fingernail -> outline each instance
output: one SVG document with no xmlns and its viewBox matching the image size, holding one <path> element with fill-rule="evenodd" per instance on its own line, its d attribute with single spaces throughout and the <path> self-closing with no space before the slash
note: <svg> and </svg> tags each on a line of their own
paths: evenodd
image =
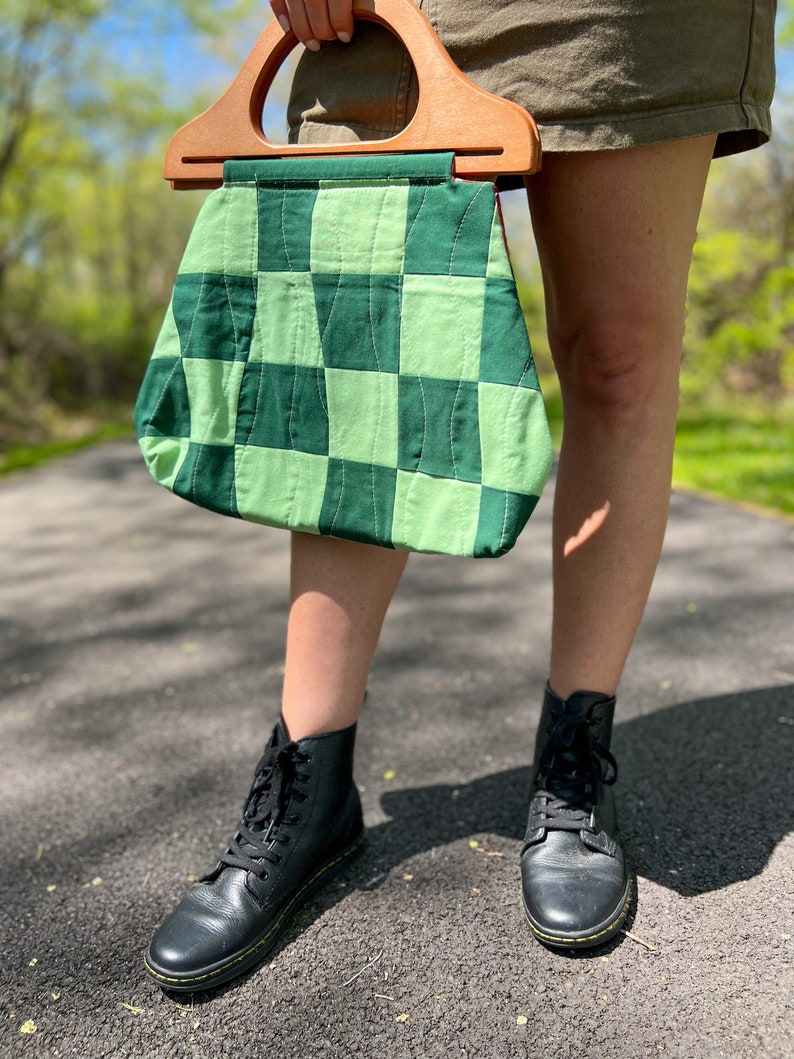
<svg viewBox="0 0 794 1059">
<path fill-rule="evenodd" d="M 349 43 L 351 40 L 351 35 L 346 32 L 342 31 L 337 34 L 339 40 L 344 43 Z"/>
<path fill-rule="evenodd" d="M 291 27 L 289 20 L 286 15 L 278 15 L 278 22 L 282 29 L 285 34 L 290 32 Z"/>
<path fill-rule="evenodd" d="M 304 42 L 306 48 L 314 52 L 320 51 L 321 46 L 319 41 L 313 39 Z"/>
</svg>

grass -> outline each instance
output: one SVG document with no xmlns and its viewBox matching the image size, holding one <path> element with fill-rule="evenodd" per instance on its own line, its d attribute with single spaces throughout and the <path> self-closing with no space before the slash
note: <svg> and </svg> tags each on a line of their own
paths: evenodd
<svg viewBox="0 0 794 1059">
<path fill-rule="evenodd" d="M 55 458 L 104 441 L 131 437 L 134 432 L 130 422 L 112 422 L 94 426 L 88 431 L 77 436 L 51 441 L 36 445 L 24 445 L 12 446 L 0 454 L 0 474 L 31 468 Z"/>
<path fill-rule="evenodd" d="M 718 396 L 709 398 L 697 393 L 683 395 L 676 441 L 673 482 L 675 488 L 693 491 L 773 513 L 794 516 L 794 403 L 771 406 Z M 559 448 L 562 434 L 562 407 L 556 377 L 544 375 L 541 382 L 555 448 Z"/>
<path fill-rule="evenodd" d="M 679 418 L 673 481 L 674 487 L 693 491 L 779 514 L 794 516 L 794 402 L 775 408 L 744 402 L 707 399 L 694 395 L 684 397 Z M 15 446 L 0 454 L 0 474 L 32 467 L 51 459 L 99 442 L 132 436 L 131 422 L 115 422 L 96 425 L 78 436 L 34 446 Z M 543 376 L 542 383 L 554 444 L 558 449 L 562 434 L 562 407 L 556 378 Z"/>
<path fill-rule="evenodd" d="M 794 408 L 791 404 L 773 408 L 735 403 L 697 406 L 688 400 L 682 408 L 679 418 L 674 467 L 674 486 L 694 490 L 785 515 L 794 516 Z"/>
</svg>

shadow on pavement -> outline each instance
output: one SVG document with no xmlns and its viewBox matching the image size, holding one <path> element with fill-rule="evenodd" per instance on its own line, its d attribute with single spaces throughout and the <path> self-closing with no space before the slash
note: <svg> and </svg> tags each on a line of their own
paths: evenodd
<svg viewBox="0 0 794 1059">
<path fill-rule="evenodd" d="M 792 826 L 791 807 L 794 800 L 794 690 L 788 685 L 687 702 L 616 726 L 614 740 L 621 766 L 618 799 L 622 833 L 630 863 L 637 874 L 688 897 L 722 888 L 759 874 Z M 376 890 L 394 869 L 413 856 L 474 835 L 493 834 L 518 842 L 523 838 L 529 767 L 507 769 L 458 785 L 444 784 L 384 792 L 379 803 L 391 819 L 369 829 L 367 851 L 348 872 L 349 889 L 326 891 L 302 911 L 285 934 L 280 949 L 353 889 Z M 579 957 L 600 956 L 622 942 L 619 937 L 609 946 L 574 954 Z M 208 1001 L 234 987 L 232 983 L 195 1001 Z"/>
<path fill-rule="evenodd" d="M 620 766 L 617 794 L 621 826 L 631 862 L 639 874 L 682 895 L 702 894 L 747 879 L 761 872 L 778 843 L 791 830 L 794 795 L 794 690 L 789 686 L 762 689 L 685 703 L 617 725 L 613 740 Z M 370 830 L 366 870 L 385 873 L 410 856 L 484 831 L 519 841 L 523 836 L 529 776 L 529 768 L 512 768 L 456 786 L 440 785 L 384 793 L 380 804 L 392 819 Z"/>
</svg>

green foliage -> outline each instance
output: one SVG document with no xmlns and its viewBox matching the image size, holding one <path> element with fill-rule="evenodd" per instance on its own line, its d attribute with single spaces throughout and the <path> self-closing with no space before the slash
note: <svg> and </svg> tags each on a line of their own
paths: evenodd
<svg viewBox="0 0 794 1059">
<path fill-rule="evenodd" d="M 712 182 L 704 208 L 690 276 L 689 309 L 684 367 L 684 388 L 760 395 L 772 402 L 784 400 L 794 389 L 794 152 L 784 141 L 746 158 L 714 163 Z"/>
<path fill-rule="evenodd" d="M 199 193 L 173 193 L 160 176 L 163 148 L 175 129 L 219 94 L 225 69 L 230 77 L 271 12 L 257 0 L 151 0 L 122 4 L 115 0 L 0 0 L 0 450 L 65 434 L 66 415 L 92 429 L 97 414 L 117 418 L 120 405 L 129 408 L 162 316 L 185 241 L 202 198 Z M 754 479 L 766 481 L 766 501 L 790 511 L 791 461 L 773 454 L 792 452 L 791 411 L 794 394 L 794 146 L 781 102 L 773 144 L 743 157 L 714 163 L 695 250 L 682 381 L 683 407 L 676 472 L 678 482 L 729 493 L 734 479 L 747 495 Z M 543 294 L 536 259 L 525 251 L 515 256 L 521 292 L 557 443 L 561 432 L 560 400 L 545 336 Z M 169 40 L 187 35 L 204 47 L 220 77 L 174 105 L 169 92 Z M 794 0 L 779 4 L 778 49 L 789 65 L 794 42 Z M 109 40 L 141 40 L 128 66 L 108 61 Z M 510 238 L 513 248 L 530 234 L 523 200 Z"/>
<path fill-rule="evenodd" d="M 179 18 L 200 33 L 219 33 L 227 3 L 152 0 L 117 11 L 118 5 L 107 0 L 0 0 L 0 373 L 0 446 L 47 437 L 59 408 L 78 410 L 100 400 L 131 400 L 167 300 L 180 254 L 202 196 L 173 194 L 160 176 L 162 154 L 169 134 L 200 108 L 198 100 L 184 100 L 184 108 L 169 107 L 163 92 L 165 71 L 150 64 L 144 75 L 106 63 L 107 34 L 120 34 L 124 18 L 145 18 L 166 33 Z M 251 6 L 238 0 L 235 9 Z M 153 57 L 164 50 L 152 47 Z"/>
<path fill-rule="evenodd" d="M 790 0 L 779 0 L 776 28 L 776 41 L 779 48 L 791 48 L 794 44 L 794 3 Z"/>
</svg>

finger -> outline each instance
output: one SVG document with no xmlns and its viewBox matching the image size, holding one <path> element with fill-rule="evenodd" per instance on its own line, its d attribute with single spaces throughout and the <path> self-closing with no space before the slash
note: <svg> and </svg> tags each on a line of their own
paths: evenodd
<svg viewBox="0 0 794 1059">
<path fill-rule="evenodd" d="M 328 0 L 329 20 L 338 38 L 344 42 L 348 42 L 352 37 L 354 30 L 354 20 L 352 10 L 353 0 Z"/>
<path fill-rule="evenodd" d="M 329 5 L 329 0 L 303 0 L 307 14 L 315 39 L 320 40 L 328 40 L 336 37 L 336 32 L 330 20 Z"/>
<path fill-rule="evenodd" d="M 320 47 L 319 40 L 324 39 L 329 39 L 335 35 L 333 32 L 327 17 L 327 7 L 325 8 L 326 38 L 319 34 L 312 22 L 305 0 L 284 0 L 287 10 L 287 14 L 293 31 L 298 39 L 310 50 L 317 51 Z M 315 11 L 315 23 L 319 20 Z M 325 6 L 325 0 L 321 1 Z"/>
<path fill-rule="evenodd" d="M 291 28 L 289 17 L 287 10 L 286 3 L 282 0 L 270 0 L 270 5 L 274 15 L 285 34 L 289 32 Z"/>
<path fill-rule="evenodd" d="M 309 46 L 308 41 L 330 40 L 336 38 L 346 42 L 351 39 L 354 29 L 354 23 L 352 11 L 352 0 L 283 0 L 286 4 L 293 29 L 298 37 Z"/>
</svg>

